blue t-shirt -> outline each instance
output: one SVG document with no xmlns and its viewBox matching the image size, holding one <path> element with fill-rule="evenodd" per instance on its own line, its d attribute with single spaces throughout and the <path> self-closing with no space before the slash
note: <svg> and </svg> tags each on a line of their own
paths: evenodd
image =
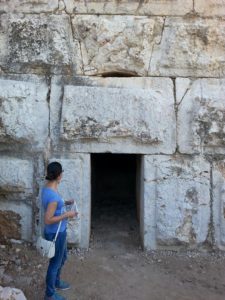
<svg viewBox="0 0 225 300">
<path fill-rule="evenodd" d="M 49 203 L 53 202 L 57 202 L 57 207 L 55 211 L 54 216 L 58 216 L 64 213 L 65 211 L 64 201 L 60 195 L 57 192 L 50 188 L 46 187 L 45 186 L 42 190 L 41 197 L 42 201 L 42 205 L 44 208 L 44 210 L 45 212 L 47 208 Z M 56 233 L 60 222 L 56 222 L 58 223 L 50 224 L 45 224 L 45 232 L 48 233 Z M 67 223 L 67 219 L 63 219 L 61 224 L 60 231 L 61 232 L 62 232 L 66 229 Z"/>
</svg>

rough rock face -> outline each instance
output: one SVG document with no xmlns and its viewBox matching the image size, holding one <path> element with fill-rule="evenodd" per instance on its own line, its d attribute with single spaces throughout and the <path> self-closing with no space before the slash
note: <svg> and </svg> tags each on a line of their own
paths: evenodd
<svg viewBox="0 0 225 300">
<path fill-rule="evenodd" d="M 19 72 L 33 72 L 37 73 L 44 72 L 64 72 L 68 73 L 72 67 L 71 35 L 71 29 L 69 25 L 69 17 L 65 15 L 61 16 L 55 15 L 17 14 L 11 14 L 7 16 L 3 14 L 2 19 L 3 17 L 4 26 L 2 35 L 3 43 L 3 52 L 2 67 Z"/>
<path fill-rule="evenodd" d="M 80 142 L 79 151 L 92 152 L 101 152 L 113 149 L 117 152 L 128 153 L 159 153 L 157 152 L 172 153 L 175 151 L 175 117 L 173 93 L 172 81 L 168 79 L 149 80 L 147 78 L 139 80 L 139 83 L 135 80 L 120 79 L 120 83 L 116 80 L 105 80 L 103 86 L 93 87 L 73 86 L 69 85 L 64 87 L 64 93 L 61 122 L 61 138 L 66 141 Z M 123 145 L 121 149 L 121 137 L 124 141 Z M 110 84 L 111 86 L 105 87 Z"/>
<path fill-rule="evenodd" d="M 70 220 L 68 226 L 68 238 L 69 242 L 81 246 L 79 247 L 87 248 L 89 243 L 90 229 L 90 156 L 87 154 L 77 154 L 71 159 L 52 159 L 52 162 L 56 160 L 60 162 L 65 170 L 63 177 L 64 178 L 59 188 L 59 192 L 63 195 L 64 200 L 74 199 L 76 202 L 79 214 L 77 218 Z"/>
<path fill-rule="evenodd" d="M 5 239 L 4 240 L 13 238 L 18 240 L 22 239 L 29 240 L 32 235 L 32 203 L 31 199 L 33 196 L 33 177 L 34 171 L 33 167 L 32 162 L 24 159 L 19 159 L 7 156 L 1 156 L 0 161 L 0 211 L 2 215 L 0 226 L 2 232 L 1 236 Z"/>
<path fill-rule="evenodd" d="M 58 0 L 50 0 L 52 1 L 44 0 L 31 0 L 33 1 L 27 0 L 22 0 L 24 1 L 18 0 L 2 0 L 0 3 L 0 11 L 3 12 L 12 12 L 39 13 L 50 12 L 48 13 L 55 11 L 58 7 Z"/>
<path fill-rule="evenodd" d="M 186 244 L 193 246 L 206 242 L 210 220 L 210 165 L 200 158 L 192 159 L 181 157 L 157 156 L 144 156 L 143 168 L 145 185 L 144 186 L 143 202 L 144 238 L 145 244 L 147 248 L 157 248 L 161 246 L 169 246 Z"/>
<path fill-rule="evenodd" d="M 118 0 L 101 1 L 91 0 L 87 1 L 83 0 L 64 0 L 65 5 L 67 13 L 73 13 L 104 14 L 124 14 L 131 15 L 129 14 L 142 15 L 184 15 L 192 11 L 193 7 L 193 3 L 192 0 L 182 1 L 183 0 L 161 1 L 156 0 L 146 1 L 141 1 L 135 0 L 131 1 L 127 0 L 117 1 Z"/>
<path fill-rule="evenodd" d="M 3 76 L 0 80 L 1 89 L 0 90 L 0 142 L 7 144 L 12 143 L 36 145 L 43 148 L 48 135 L 48 110 L 47 97 L 48 89 L 46 84 L 42 79 L 35 76 L 23 76 L 17 76 L 12 79 Z"/>
<path fill-rule="evenodd" d="M 223 16 L 225 15 L 224 10 L 224 0 L 213 0 L 208 1 L 200 0 L 194 0 L 194 6 L 195 10 L 199 15 L 204 16 L 212 16 L 210 17 L 219 16 Z"/>
<path fill-rule="evenodd" d="M 216 244 L 220 249 L 225 250 L 225 160 L 214 163 L 213 176 L 213 194 L 215 201 L 214 200 L 213 211 L 214 226 L 215 234 L 215 240 Z"/>
<path fill-rule="evenodd" d="M 16 193 L 20 194 L 21 193 L 29 195 L 32 194 L 33 184 L 33 168 L 32 163 L 26 160 L 18 159 L 7 157 L 1 157 L 0 160 L 0 165 L 1 169 L 0 176 L 0 195 L 6 194 L 9 193 Z M 26 174 L 26 176 L 23 175 Z"/>
<path fill-rule="evenodd" d="M 225 20 L 224 0 L 186 0 L 119 1 L 115 0 L 61 0 L 57 1 L 37 0 L 2 0 L 0 4 L 0 211 L 3 217 L 0 221 L 0 228 L 5 228 L 5 223 L 13 216 L 4 233 L 7 238 L 34 240 L 40 223 L 40 203 L 39 194 L 43 181 L 46 165 L 53 158 L 62 162 L 65 172 L 61 190 L 65 198 L 76 198 L 80 212 L 79 220 L 72 221 L 69 226 L 69 241 L 86 248 L 89 242 L 91 218 L 91 153 L 136 154 L 142 163 L 137 173 L 140 190 L 138 197 L 141 215 L 140 221 L 142 245 L 146 248 L 210 247 L 225 249 L 224 197 L 225 114 L 225 63 Z"/>
<path fill-rule="evenodd" d="M 163 25 L 163 18 L 153 18 L 129 16 L 75 16 L 72 21 L 75 41 L 77 46 L 75 50 L 81 60 L 75 62 L 79 65 L 78 73 L 88 75 L 100 74 L 110 72 L 122 72 L 130 74 L 147 75 L 152 51 L 154 44 L 160 42 Z"/>
<path fill-rule="evenodd" d="M 225 154 L 225 101 L 224 96 L 225 94 L 224 79 L 204 79 L 193 81 L 186 79 L 176 79 L 178 113 L 178 140 L 179 150 L 183 153 L 218 153 Z"/>
<path fill-rule="evenodd" d="M 224 76 L 225 72 L 224 55 L 225 47 L 224 38 L 225 30 L 224 21 L 216 20 L 207 20 L 206 23 L 204 19 L 194 18 L 186 19 L 169 17 L 171 18 L 166 18 L 160 44 L 156 44 L 153 51 L 149 69 L 149 76 L 154 75 L 159 76 L 173 76 L 212 77 L 217 77 Z"/>
</svg>

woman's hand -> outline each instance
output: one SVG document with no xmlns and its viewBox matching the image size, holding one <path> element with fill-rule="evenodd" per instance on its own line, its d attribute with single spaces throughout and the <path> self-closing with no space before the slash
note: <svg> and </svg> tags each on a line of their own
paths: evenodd
<svg viewBox="0 0 225 300">
<path fill-rule="evenodd" d="M 75 211 L 69 211 L 65 213 L 65 214 L 67 218 L 72 218 L 77 217 L 78 213 Z"/>
</svg>

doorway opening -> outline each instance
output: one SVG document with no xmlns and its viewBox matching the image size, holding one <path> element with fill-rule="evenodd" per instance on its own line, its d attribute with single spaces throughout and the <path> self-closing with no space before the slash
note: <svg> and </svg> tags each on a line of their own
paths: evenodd
<svg viewBox="0 0 225 300">
<path fill-rule="evenodd" d="M 138 247 L 140 244 L 139 229 L 140 210 L 139 198 L 139 180 L 140 182 L 139 162 L 140 158 L 138 155 L 128 154 L 91 154 L 91 197 L 92 201 L 91 208 L 91 241 L 98 247 L 123 247 L 127 248 L 132 247 Z"/>
</svg>

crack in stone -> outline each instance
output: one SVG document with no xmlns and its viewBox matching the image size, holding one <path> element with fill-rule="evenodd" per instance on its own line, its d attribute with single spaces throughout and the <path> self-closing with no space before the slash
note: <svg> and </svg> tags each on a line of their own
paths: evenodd
<svg viewBox="0 0 225 300">
<path fill-rule="evenodd" d="M 175 137 L 176 141 L 175 139 L 176 145 L 176 149 L 175 151 L 176 153 L 179 152 L 178 139 L 178 125 L 177 127 L 178 121 L 177 122 L 178 118 L 178 109 L 176 95 L 176 78 L 171 78 L 171 79 L 173 83 L 173 88 L 174 104 L 175 118 L 176 124 L 175 129 L 176 133 Z"/>
<path fill-rule="evenodd" d="M 151 51 L 150 57 L 149 64 L 147 72 L 147 76 L 148 75 L 151 69 L 151 63 L 154 49 L 155 44 L 153 44 Z"/>
<path fill-rule="evenodd" d="M 186 89 L 180 101 L 178 102 L 177 103 L 177 107 L 179 107 L 181 105 L 183 100 L 188 92 L 191 88 L 193 83 L 194 82 L 190 81 L 189 85 Z"/>
<path fill-rule="evenodd" d="M 211 162 L 210 165 L 210 216 L 209 225 L 208 229 L 207 240 L 212 243 L 212 246 L 215 246 L 215 231 L 214 227 L 213 210 L 213 166 Z"/>
<path fill-rule="evenodd" d="M 161 37 L 159 42 L 155 44 L 160 45 L 163 37 L 165 27 L 166 17 L 163 18 L 163 23 L 161 33 Z"/>
<path fill-rule="evenodd" d="M 64 93 L 65 88 L 64 87 L 64 83 L 61 88 L 60 104 L 59 117 L 59 124 L 61 124 L 62 118 L 63 107 Z"/>
<path fill-rule="evenodd" d="M 151 51 L 149 63 L 147 74 L 148 75 L 151 69 L 151 63 L 152 59 L 155 46 L 155 44 L 158 45 L 160 45 L 162 40 L 165 27 L 166 17 L 163 18 L 163 23 L 161 33 L 160 41 L 158 42 L 153 42 L 153 45 Z"/>
<path fill-rule="evenodd" d="M 51 123 L 50 125 L 51 115 L 50 103 L 51 93 L 51 84 L 52 80 L 51 76 L 48 76 L 47 79 L 48 91 L 47 95 L 46 100 L 48 104 L 49 115 L 48 126 L 48 138 L 49 142 L 47 144 L 46 148 L 46 152 L 49 152 L 51 145 L 50 147 L 51 141 L 50 143 L 51 139 Z"/>
<path fill-rule="evenodd" d="M 81 67 L 83 74 L 84 75 L 85 75 L 84 70 L 84 64 L 83 55 L 81 43 L 82 42 L 78 41 L 79 47 L 80 48 L 81 60 L 82 66 Z"/>
<path fill-rule="evenodd" d="M 139 3 L 137 8 L 135 12 L 136 15 L 142 6 L 144 2 L 144 0 L 139 0 Z"/>
</svg>

